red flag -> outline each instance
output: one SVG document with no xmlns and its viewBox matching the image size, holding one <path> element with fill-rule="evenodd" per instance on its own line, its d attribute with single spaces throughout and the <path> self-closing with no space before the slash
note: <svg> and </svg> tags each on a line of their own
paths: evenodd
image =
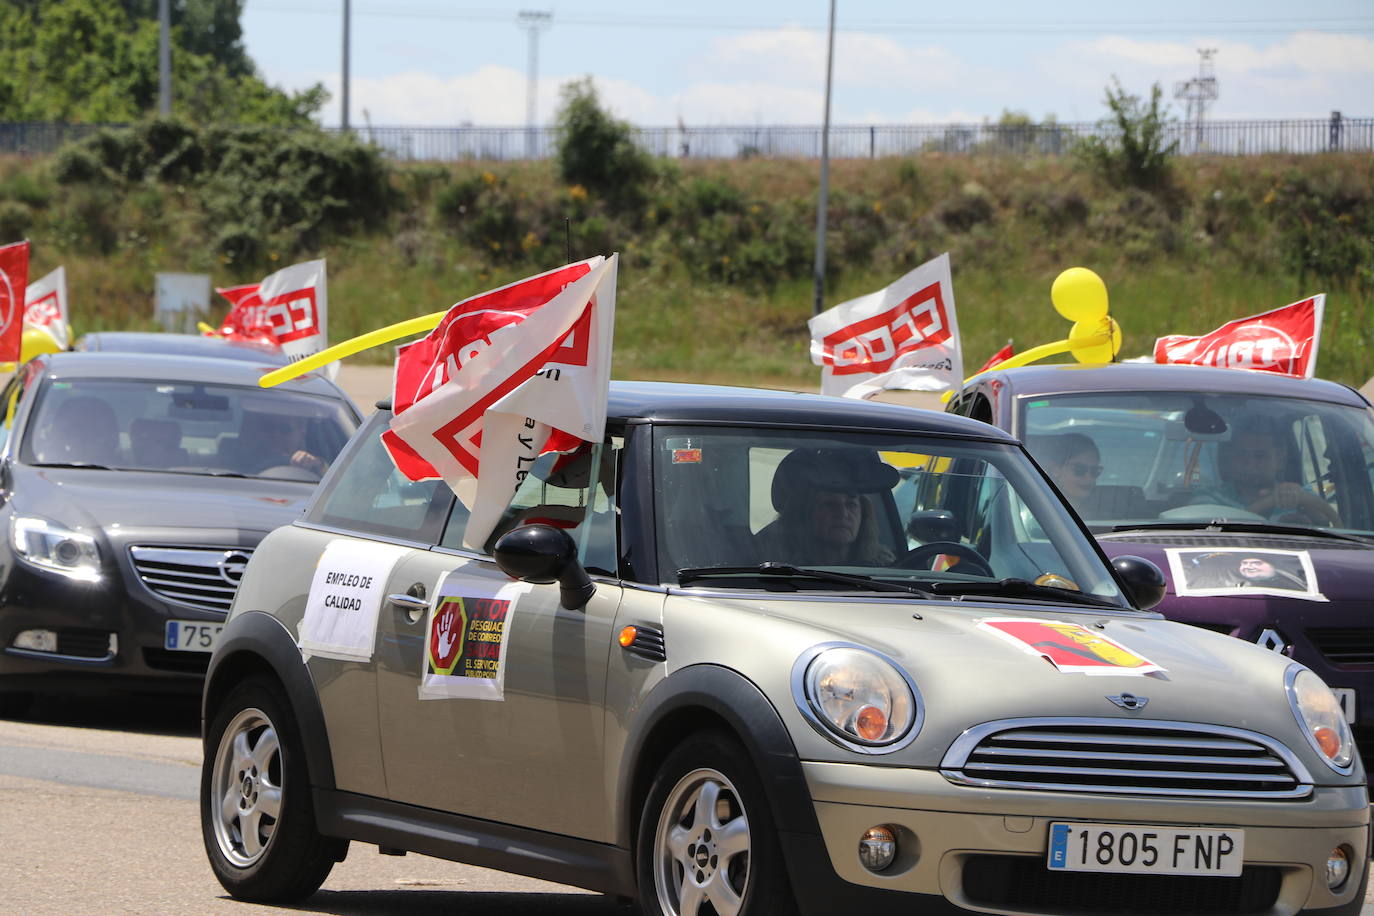
<svg viewBox="0 0 1374 916">
<path fill-rule="evenodd" d="M 259 342 L 276 346 L 276 341 L 266 317 L 266 311 L 259 293 L 259 284 L 255 283 L 229 288 L 216 288 L 216 292 L 223 296 L 230 302 L 232 307 L 218 330 L 219 335 L 229 339 Z"/>
<path fill-rule="evenodd" d="M 21 359 L 23 319 L 25 309 L 30 242 L 25 241 L 0 247 L 0 361 L 17 362 Z"/>
<path fill-rule="evenodd" d="M 997 351 L 981 368 L 979 372 L 984 372 L 1007 360 L 1015 354 L 1012 345 L 1009 341 L 1005 346 Z"/>
<path fill-rule="evenodd" d="M 1311 379 L 1314 373 L 1324 306 L 1323 293 L 1275 310 L 1230 322 L 1210 333 L 1199 337 L 1173 335 L 1157 338 L 1153 357 L 1157 363 L 1176 363 L 1258 370 Z"/>
</svg>

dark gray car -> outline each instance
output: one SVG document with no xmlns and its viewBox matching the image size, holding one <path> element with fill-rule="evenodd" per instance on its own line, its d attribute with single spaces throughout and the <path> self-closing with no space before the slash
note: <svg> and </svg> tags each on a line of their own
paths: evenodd
<svg viewBox="0 0 1374 916">
<path fill-rule="evenodd" d="M 361 420 L 357 408 L 335 384 L 314 376 L 268 391 L 256 385 L 263 368 L 250 362 L 137 353 L 70 352 L 42 356 L 22 366 L 3 390 L 4 420 L 0 433 L 0 704 L 21 712 L 35 692 L 158 691 L 198 693 L 208 659 L 248 559 L 263 535 L 297 516 L 318 480 Z"/>
</svg>

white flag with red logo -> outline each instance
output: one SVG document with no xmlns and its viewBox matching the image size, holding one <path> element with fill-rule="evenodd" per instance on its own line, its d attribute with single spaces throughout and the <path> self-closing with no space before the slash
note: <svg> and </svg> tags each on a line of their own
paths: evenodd
<svg viewBox="0 0 1374 916">
<path fill-rule="evenodd" d="M 944 254 L 922 265 L 880 291 L 838 305 L 809 320 L 812 361 L 823 367 L 821 393 L 863 398 L 886 388 L 936 392 L 959 389 L 963 381 L 963 369 L 948 253 Z"/>
<path fill-rule="evenodd" d="M 22 345 L 23 315 L 28 275 L 29 253 L 29 241 L 25 241 L 0 247 L 0 362 L 17 362 L 21 359 Z"/>
<path fill-rule="evenodd" d="M 231 308 L 218 329 L 218 335 L 231 340 L 251 341 L 276 346 L 276 340 L 272 332 L 260 294 L 260 284 L 254 283 L 228 288 L 216 288 L 216 292 L 231 302 Z"/>
<path fill-rule="evenodd" d="M 266 277 L 258 285 L 258 294 L 264 319 L 273 339 L 285 355 L 294 361 L 327 348 L 327 303 L 326 262 L 322 259 L 289 266 Z"/>
<path fill-rule="evenodd" d="M 1199 337 L 1173 335 L 1157 338 L 1153 356 L 1156 363 L 1175 363 L 1258 370 L 1311 379 L 1314 374 L 1324 307 L 1325 294 L 1319 294 L 1287 306 L 1264 313 L 1230 322 L 1210 333 Z"/>
<path fill-rule="evenodd" d="M 24 326 L 40 328 L 50 333 L 64 350 L 69 346 L 68 325 L 69 321 L 68 300 L 64 266 L 60 266 L 41 279 L 28 283 L 25 298 Z"/>
<path fill-rule="evenodd" d="M 567 451 L 584 441 L 598 442 L 603 438 L 609 380 L 618 255 L 575 263 L 457 303 L 429 336 L 399 349 L 396 365 L 391 428 L 382 438 L 399 470 L 412 480 L 442 477 L 470 510 L 464 543 L 480 550 L 533 461 L 546 451 Z"/>
</svg>

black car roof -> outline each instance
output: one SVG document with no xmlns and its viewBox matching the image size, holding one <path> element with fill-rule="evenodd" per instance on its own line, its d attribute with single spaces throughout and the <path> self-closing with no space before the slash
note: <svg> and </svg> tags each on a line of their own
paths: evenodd
<svg viewBox="0 0 1374 916">
<path fill-rule="evenodd" d="M 191 334 L 150 332 L 118 332 L 106 331 L 86 334 L 76 342 L 75 349 L 88 351 L 154 353 L 239 360 L 261 364 L 284 365 L 290 360 L 276 348 L 264 344 Z"/>
<path fill-rule="evenodd" d="M 875 428 L 1010 441 L 1012 437 L 995 427 L 955 415 L 891 404 L 821 395 L 762 389 L 661 382 L 613 381 L 610 386 L 608 417 L 623 419 L 647 419 L 659 422 L 717 422 L 764 425 Z"/>
<path fill-rule="evenodd" d="M 175 382 L 200 382 L 256 386 L 260 377 L 277 366 L 272 362 L 251 363 L 246 361 L 140 352 L 104 351 L 65 351 L 40 357 L 46 374 L 53 378 L 114 378 L 163 380 Z M 342 391 L 329 381 L 313 373 L 282 383 L 281 387 L 293 391 L 339 398 Z"/>
<path fill-rule="evenodd" d="M 1018 397 L 1057 393 L 1131 391 L 1180 391 L 1240 394 L 1263 397 L 1287 397 L 1327 401 L 1353 406 L 1368 406 L 1359 394 L 1345 385 L 1322 379 L 1300 379 L 1269 372 L 1184 365 L 1163 365 L 1151 363 L 1116 363 L 1103 365 L 1060 364 L 1027 366 L 989 372 L 979 376 L 978 381 L 996 378 L 1004 379 L 1012 394 Z"/>
</svg>

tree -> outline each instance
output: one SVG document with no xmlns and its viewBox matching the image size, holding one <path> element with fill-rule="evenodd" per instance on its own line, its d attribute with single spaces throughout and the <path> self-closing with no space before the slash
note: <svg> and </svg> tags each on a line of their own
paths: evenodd
<svg viewBox="0 0 1374 916">
<path fill-rule="evenodd" d="M 1139 97 L 1125 92 L 1119 81 L 1113 78 L 1113 86 L 1106 87 L 1106 102 L 1111 116 L 1100 123 L 1107 135 L 1085 139 L 1079 146 L 1079 153 L 1110 182 L 1119 186 L 1130 186 L 1150 190 L 1165 187 L 1169 180 L 1169 159 L 1177 148 L 1177 140 L 1165 143 L 1167 129 L 1172 120 L 1165 106 L 1161 106 L 1162 90 L 1158 83 L 1153 84 L 1148 105 Z"/>
<path fill-rule="evenodd" d="M 563 180 L 603 195 L 613 206 L 628 210 L 637 207 L 644 197 L 644 187 L 654 174 L 653 164 L 649 155 L 634 144 L 630 124 L 615 118 L 601 107 L 592 80 L 588 77 L 563 85 L 556 120 L 558 139 L 557 161 Z"/>
</svg>

